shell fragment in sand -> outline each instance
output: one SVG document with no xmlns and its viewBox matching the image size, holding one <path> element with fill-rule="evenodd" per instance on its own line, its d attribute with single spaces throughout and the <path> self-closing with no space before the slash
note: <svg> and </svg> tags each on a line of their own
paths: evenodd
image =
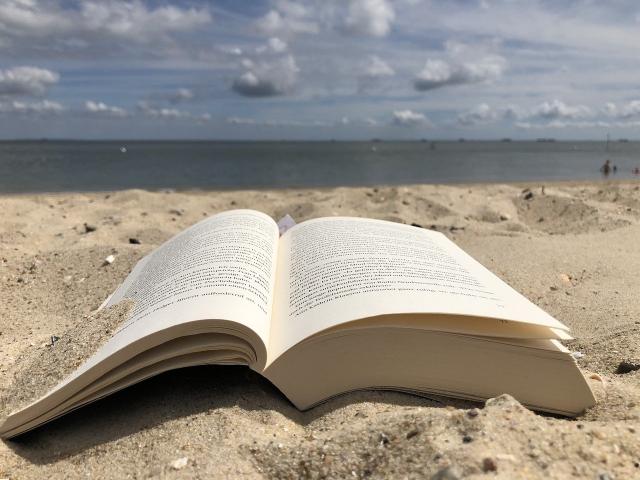
<svg viewBox="0 0 640 480">
<path fill-rule="evenodd" d="M 187 466 L 189 459 L 188 457 L 181 457 L 169 463 L 169 466 L 175 470 L 179 470 Z"/>
</svg>

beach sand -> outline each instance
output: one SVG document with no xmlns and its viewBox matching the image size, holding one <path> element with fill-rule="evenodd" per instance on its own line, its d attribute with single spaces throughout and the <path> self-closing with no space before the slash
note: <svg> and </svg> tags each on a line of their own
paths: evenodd
<svg viewBox="0 0 640 480">
<path fill-rule="evenodd" d="M 437 229 L 542 308 L 568 325 L 576 339 L 566 345 L 582 354 L 578 361 L 598 397 L 598 405 L 575 420 L 535 414 L 507 395 L 490 400 L 486 405 L 388 392 L 359 392 L 343 395 L 307 412 L 299 412 L 267 381 L 245 367 L 201 367 L 167 373 L 81 409 L 17 439 L 0 443 L 0 478 L 288 478 L 383 477 L 406 478 L 570 478 L 617 479 L 640 478 L 640 369 L 640 317 L 640 183 L 590 183 L 563 183 L 514 185 L 402 186 L 396 187 L 202 192 L 140 191 L 0 196 L 0 385 L 5 392 L 22 360 L 46 353 L 53 335 L 65 339 L 77 332 L 141 257 L 178 232 L 206 216 L 234 208 L 258 208 L 276 219 L 288 213 L 298 221 L 321 216 L 343 215 L 372 217 Z M 116 258 L 110 265 L 103 262 L 110 254 Z"/>
</svg>

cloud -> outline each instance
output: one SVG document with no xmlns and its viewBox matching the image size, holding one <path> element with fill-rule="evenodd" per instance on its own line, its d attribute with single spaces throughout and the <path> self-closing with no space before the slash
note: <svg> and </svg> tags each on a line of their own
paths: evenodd
<svg viewBox="0 0 640 480">
<path fill-rule="evenodd" d="M 395 75 L 395 71 L 383 60 L 379 57 L 375 55 L 371 55 L 368 59 L 362 66 L 360 75 L 358 77 L 358 91 L 362 93 L 368 91 L 373 90 L 380 85 L 381 81 L 386 77 L 391 77 Z"/>
<path fill-rule="evenodd" d="M 7 114 L 45 115 L 52 114 L 58 114 L 63 112 L 67 109 L 60 103 L 48 100 L 41 100 L 43 101 L 29 103 L 18 101 L 4 102 L 0 102 L 0 113 Z"/>
<path fill-rule="evenodd" d="M 363 70 L 363 76 L 370 78 L 375 78 L 386 77 L 395 75 L 395 71 L 383 60 L 379 57 L 375 55 L 371 55 L 368 61 Z"/>
<path fill-rule="evenodd" d="M 636 116 L 640 116 L 640 100 L 632 100 L 626 104 L 621 107 L 619 107 L 615 104 L 611 102 L 606 103 L 603 109 L 604 114 L 610 117 L 626 119 L 631 118 Z"/>
<path fill-rule="evenodd" d="M 199 114 L 194 114 L 190 112 L 173 108 L 159 107 L 161 108 L 156 107 L 145 101 L 140 101 L 137 105 L 137 112 L 142 115 L 150 118 L 172 120 L 184 119 L 195 120 L 199 122 L 207 122 L 211 120 L 211 115 L 208 113 Z"/>
<path fill-rule="evenodd" d="M 577 129 L 592 128 L 608 128 L 615 127 L 626 128 L 637 127 L 639 122 L 630 123 L 624 124 L 626 123 L 599 121 L 572 121 L 554 120 L 546 123 L 516 122 L 515 126 L 518 128 L 528 130 L 556 129 L 577 128 Z"/>
<path fill-rule="evenodd" d="M 414 88 L 419 91 L 426 91 L 448 86 L 479 83 L 491 81 L 499 79 L 506 69 L 506 61 L 503 57 L 496 55 L 489 55 L 475 62 L 459 63 L 452 63 L 442 60 L 427 60 L 424 69 L 419 72 L 414 80 Z"/>
<path fill-rule="evenodd" d="M 407 127 L 413 127 L 421 125 L 431 125 L 431 123 L 424 114 L 418 113 L 411 110 L 399 110 L 393 112 L 392 123 L 393 125 Z"/>
<path fill-rule="evenodd" d="M 578 119 L 592 116 L 592 112 L 590 108 L 584 105 L 569 105 L 557 99 L 550 101 L 545 101 L 532 109 L 531 116 L 549 120 L 558 119 Z"/>
<path fill-rule="evenodd" d="M 493 122 L 497 120 L 499 116 L 498 112 L 485 103 L 483 103 L 470 110 L 462 113 L 457 117 L 457 121 L 460 125 L 467 126 L 472 126 L 480 124 L 484 124 Z"/>
<path fill-rule="evenodd" d="M 267 14 L 260 18 L 256 23 L 258 30 L 263 33 L 270 36 L 278 36 L 276 35 L 291 36 L 297 34 L 315 34 L 319 32 L 319 24 L 312 18 L 314 13 L 312 10 L 301 4 L 288 1 L 279 1 L 275 9 L 270 10 Z"/>
<path fill-rule="evenodd" d="M 391 24 L 395 18 L 395 11 L 389 2 L 385 0 L 350 0 L 348 5 L 347 14 L 344 23 L 344 29 L 351 33 L 368 35 L 376 37 L 384 37 L 391 31 Z"/>
<path fill-rule="evenodd" d="M 282 40 L 277 37 L 272 37 L 268 39 L 267 44 L 258 46 L 254 51 L 258 54 L 264 54 L 265 52 L 276 53 L 281 53 L 285 52 L 288 48 L 288 44 Z"/>
<path fill-rule="evenodd" d="M 4 70 L 0 70 L 0 96 L 39 96 L 45 94 L 49 87 L 57 83 L 59 79 L 59 75 L 55 72 L 45 69 L 29 66 L 22 66 Z"/>
<path fill-rule="evenodd" d="M 460 126 L 472 126 L 488 124 L 505 120 L 519 120 L 531 116 L 520 107 L 515 105 L 509 105 L 505 107 L 494 108 L 486 103 L 481 103 L 475 107 L 458 115 L 456 121 Z"/>
<path fill-rule="evenodd" d="M 250 97 L 268 97 L 282 95 L 289 93 L 295 85 L 299 70 L 293 56 L 287 54 L 287 56 L 272 62 L 263 62 L 256 64 L 252 61 L 243 63 L 248 70 L 235 79 L 232 85 L 232 90 L 243 96 Z"/>
<path fill-rule="evenodd" d="M 219 47 L 219 50 L 224 53 L 228 55 L 236 56 L 240 56 L 243 55 L 243 51 L 240 47 L 236 46 L 221 46 L 223 47 Z"/>
<path fill-rule="evenodd" d="M 3 0 L 0 5 L 0 46 L 14 53 L 18 51 L 28 51 L 41 53 L 47 51 L 57 55 L 84 51 L 90 53 L 97 51 L 106 53 L 135 51 L 130 43 L 153 45 L 155 54 L 159 53 L 159 42 L 164 43 L 170 42 L 172 34 L 192 31 L 209 24 L 213 20 L 207 8 L 183 8 L 171 5 L 148 6 L 140 0 L 72 0 L 63 2 L 50 0 Z"/>
<path fill-rule="evenodd" d="M 536 128 L 537 125 L 549 125 L 557 127 L 561 123 L 536 123 L 536 121 L 543 120 L 553 121 L 578 120 L 594 117 L 591 109 L 584 105 L 570 105 L 556 99 L 550 101 L 546 101 L 531 108 L 526 109 L 516 105 L 494 108 L 486 103 L 482 103 L 473 108 L 458 115 L 456 121 L 460 126 L 473 126 L 487 124 L 507 120 L 512 120 L 521 121 L 520 125 L 530 125 L 526 128 Z"/>
<path fill-rule="evenodd" d="M 271 128 L 292 127 L 328 127 L 335 125 L 332 123 L 317 121 L 306 121 L 284 120 L 265 120 L 247 117 L 227 117 L 225 122 L 232 125 L 265 127 Z"/>
<path fill-rule="evenodd" d="M 125 117 L 129 114 L 126 110 L 120 107 L 106 105 L 105 103 L 101 102 L 96 102 L 90 100 L 85 102 L 85 111 L 86 113 L 98 116 L 115 117 Z"/>
<path fill-rule="evenodd" d="M 176 104 L 189 101 L 194 99 L 195 95 L 193 91 L 189 89 L 185 88 L 179 88 L 173 92 L 167 93 L 164 97 L 169 103 Z"/>
<path fill-rule="evenodd" d="M 281 53 L 287 50 L 288 46 L 287 43 L 276 37 L 273 37 L 268 40 L 268 46 L 271 50 L 272 51 L 276 53 Z"/>
</svg>

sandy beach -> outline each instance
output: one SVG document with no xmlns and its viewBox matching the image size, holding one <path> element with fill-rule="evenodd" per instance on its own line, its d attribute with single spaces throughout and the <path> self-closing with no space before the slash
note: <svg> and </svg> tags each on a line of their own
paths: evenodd
<svg viewBox="0 0 640 480">
<path fill-rule="evenodd" d="M 597 406 L 574 420 L 532 413 L 508 395 L 489 400 L 486 405 L 388 392 L 358 392 L 341 396 L 306 412 L 299 412 L 270 383 L 245 367 L 199 367 L 165 374 L 115 394 L 12 441 L 0 442 L 0 478 L 388 478 L 586 478 L 602 480 L 640 478 L 640 182 L 602 182 L 590 183 L 509 184 L 233 191 L 131 191 L 0 196 L 0 386 L 5 392 L 14 377 L 18 357 L 43 353 L 52 337 L 79 327 L 118 285 L 139 259 L 175 234 L 206 216 L 236 208 L 257 208 L 277 219 L 288 213 L 297 221 L 331 215 L 362 216 L 416 225 L 441 231 L 521 293 L 570 327 L 575 340 L 568 342 L 599 400 Z M 103 264 L 109 254 L 115 256 L 112 264 Z"/>
</svg>

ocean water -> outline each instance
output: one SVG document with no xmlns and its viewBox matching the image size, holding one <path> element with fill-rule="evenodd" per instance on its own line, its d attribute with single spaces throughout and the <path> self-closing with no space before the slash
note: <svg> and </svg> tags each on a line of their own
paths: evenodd
<svg viewBox="0 0 640 480">
<path fill-rule="evenodd" d="M 491 142 L 468 141 L 464 142 L 231 142 L 134 141 L 119 142 L 36 141 L 32 142 L 0 142 L 0 193 L 116 190 L 128 188 L 162 189 L 249 188 L 376 185 L 385 184 L 490 182 L 569 180 L 599 180 L 605 178 L 598 169 L 609 158 L 619 169 L 607 178 L 640 178 L 632 173 L 633 168 L 640 167 L 640 142 L 611 142 L 608 147 L 602 142 L 537 142 L 533 141 Z"/>
</svg>

